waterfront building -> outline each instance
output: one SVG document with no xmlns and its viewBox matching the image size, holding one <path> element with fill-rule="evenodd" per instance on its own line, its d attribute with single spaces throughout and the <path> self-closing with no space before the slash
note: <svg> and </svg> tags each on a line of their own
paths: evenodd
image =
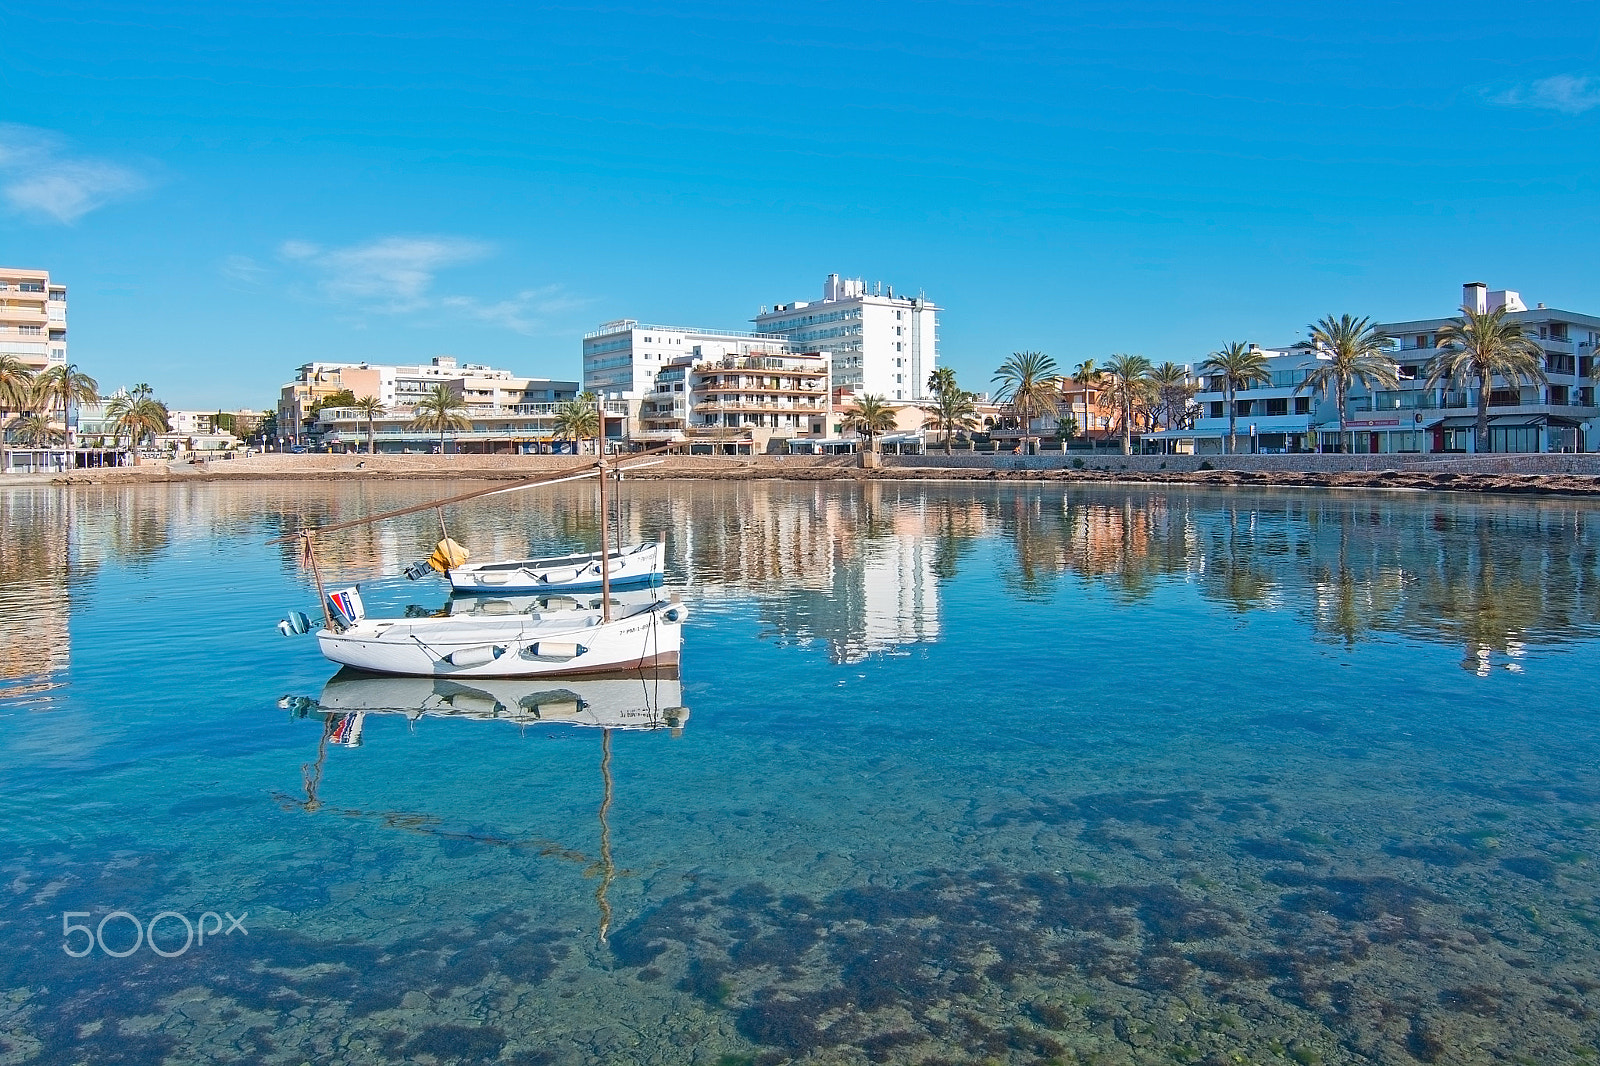
<svg viewBox="0 0 1600 1066">
<path fill-rule="evenodd" d="M 1515 290 L 1489 290 L 1481 281 L 1463 285 L 1462 306 L 1481 312 L 1506 307 L 1508 319 L 1520 322 L 1526 335 L 1538 343 L 1548 383 L 1512 383 L 1497 379 L 1490 385 L 1488 442 L 1475 442 L 1477 386 L 1458 382 L 1425 389 L 1428 362 L 1438 353 L 1438 334 L 1456 315 L 1383 323 L 1379 329 L 1394 340 L 1401 387 L 1352 396 L 1346 422 L 1355 430 L 1355 452 L 1567 452 L 1600 450 L 1600 407 L 1596 403 L 1594 371 L 1596 346 L 1600 344 L 1600 317 L 1544 307 L 1528 308 Z M 1323 427 L 1325 448 L 1334 445 L 1327 427 Z"/>
<path fill-rule="evenodd" d="M 794 350 L 782 336 L 738 331 L 641 323 L 631 318 L 605 323 L 582 338 L 582 381 L 584 390 L 609 398 L 644 398 L 652 395 L 657 374 L 668 364 L 689 357 L 708 359 L 789 353 Z"/>
<path fill-rule="evenodd" d="M 0 354 L 14 357 L 35 372 L 67 362 L 66 286 L 51 282 L 48 271 L 0 267 Z"/>
<path fill-rule="evenodd" d="M 762 334 L 782 336 L 798 349 L 826 349 L 834 352 L 833 377 L 835 386 L 857 393 L 871 393 L 892 401 L 917 400 L 926 397 L 926 382 L 938 363 L 937 314 L 941 309 L 923 296 L 895 296 L 893 287 L 868 293 L 864 281 L 831 274 L 825 279 L 821 301 L 784 303 L 761 311 L 753 320 Z"/>
<path fill-rule="evenodd" d="M 1240 452 L 1334 452 L 1349 447 L 1357 454 L 1592 451 L 1600 449 L 1600 413 L 1593 376 L 1596 346 L 1600 344 L 1600 317 L 1539 306 L 1529 309 L 1515 290 L 1489 290 L 1481 282 L 1464 285 L 1461 305 L 1481 312 L 1501 308 L 1538 344 L 1548 383 L 1509 384 L 1499 378 L 1491 384 L 1489 440 L 1475 442 L 1478 388 L 1470 383 L 1444 382 L 1427 388 L 1428 365 L 1439 354 L 1439 331 L 1459 318 L 1459 312 L 1430 318 L 1378 323 L 1379 332 L 1390 338 L 1399 384 L 1395 389 L 1352 387 L 1346 406 L 1346 439 L 1341 440 L 1338 409 L 1334 397 L 1297 389 L 1323 357 L 1309 340 L 1266 350 L 1270 378 L 1235 393 Z M 1202 455 L 1221 453 L 1229 424 L 1221 378 L 1202 374 L 1196 400 L 1201 412 L 1191 428 L 1144 434 L 1144 440 L 1165 440 Z"/>
<path fill-rule="evenodd" d="M 577 397 L 578 382 L 519 376 L 511 371 L 470 363 L 462 364 L 452 356 L 439 356 L 422 365 L 320 362 L 304 364 L 280 392 L 278 422 L 280 435 L 291 440 L 348 448 L 355 440 L 365 447 L 366 416 L 353 408 L 322 408 L 326 399 L 346 389 L 358 399 L 375 395 L 383 405 L 385 413 L 374 422 L 381 451 L 425 451 L 437 446 L 438 435 L 407 428 L 419 400 L 440 383 L 464 401 L 463 414 L 473 422 L 473 429 L 456 434 L 453 439 L 478 451 L 517 451 L 540 440 L 550 442 L 556 407 Z"/>
<path fill-rule="evenodd" d="M 828 437 L 831 358 L 830 352 L 789 352 L 781 342 L 766 350 L 742 344 L 743 352 L 717 355 L 684 355 L 668 361 L 657 370 L 652 388 L 641 403 L 637 439 L 650 444 L 685 442 L 718 451 L 761 452 L 771 450 L 777 442 L 821 440 Z"/>
</svg>

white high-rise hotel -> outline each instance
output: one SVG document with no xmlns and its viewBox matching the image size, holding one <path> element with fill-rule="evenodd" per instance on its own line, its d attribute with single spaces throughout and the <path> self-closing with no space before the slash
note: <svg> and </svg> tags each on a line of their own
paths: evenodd
<svg viewBox="0 0 1600 1066">
<path fill-rule="evenodd" d="M 825 282 L 821 301 L 781 304 L 754 317 L 758 332 L 785 336 L 795 350 L 825 350 L 833 352 L 833 384 L 849 392 L 875 394 L 894 402 L 924 398 L 927 381 L 938 360 L 936 317 L 940 308 L 923 297 L 895 297 L 892 285 L 887 292 L 868 293 L 862 279 L 843 279 L 831 273 Z"/>
<path fill-rule="evenodd" d="M 821 301 L 786 303 L 756 316 L 757 332 L 650 325 L 627 319 L 605 324 L 582 338 L 583 387 L 603 396 L 648 395 L 654 390 L 656 372 L 668 362 L 686 355 L 743 356 L 756 352 L 776 354 L 818 352 L 832 353 L 832 386 L 854 393 L 871 393 L 895 402 L 922 399 L 938 357 L 936 319 L 939 307 L 922 297 L 895 296 L 894 291 L 867 293 L 865 282 L 830 274 L 825 282 Z"/>
</svg>

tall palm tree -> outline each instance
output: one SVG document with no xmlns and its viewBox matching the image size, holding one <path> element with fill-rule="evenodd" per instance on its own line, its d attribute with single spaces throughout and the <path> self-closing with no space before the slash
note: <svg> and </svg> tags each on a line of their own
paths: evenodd
<svg viewBox="0 0 1600 1066">
<path fill-rule="evenodd" d="M 1154 394 L 1150 376 L 1152 369 L 1151 361 L 1144 356 L 1119 353 L 1114 355 L 1107 364 L 1103 376 L 1104 388 L 1110 400 L 1120 410 L 1122 455 L 1131 455 L 1131 431 L 1135 406 L 1148 400 Z"/>
<path fill-rule="evenodd" d="M 936 397 L 959 391 L 953 367 L 937 367 L 930 375 L 927 384 L 928 393 Z"/>
<path fill-rule="evenodd" d="M 367 424 L 367 434 L 368 454 L 375 454 L 375 419 L 386 413 L 386 409 L 380 398 L 368 395 L 358 399 L 350 406 L 365 417 Z"/>
<path fill-rule="evenodd" d="M 0 354 L 0 473 L 8 468 L 4 431 L 5 416 L 11 412 L 26 410 L 32 403 L 34 370 L 13 356 Z"/>
<path fill-rule="evenodd" d="M 1310 338 L 1322 357 L 1295 391 L 1314 390 L 1325 396 L 1331 389 L 1335 394 L 1338 410 L 1341 447 L 1347 453 L 1353 450 L 1353 439 L 1346 443 L 1347 421 L 1346 403 L 1350 387 L 1358 382 L 1369 388 L 1380 386 L 1393 389 L 1398 387 L 1397 365 L 1386 349 L 1389 341 L 1368 318 L 1356 319 L 1346 313 L 1337 319 L 1330 315 L 1309 326 Z"/>
<path fill-rule="evenodd" d="M 463 414 L 467 406 L 463 398 L 455 394 L 447 384 L 439 383 L 428 390 L 417 404 L 409 428 L 439 433 L 440 453 L 444 452 L 445 434 L 450 431 L 470 430 L 472 421 Z"/>
<path fill-rule="evenodd" d="M 1028 444 L 1030 422 L 1046 414 L 1055 414 L 1061 409 L 1057 365 L 1052 357 L 1037 351 L 1014 352 L 997 370 L 992 380 L 1000 386 L 996 396 L 1001 402 L 1008 403 L 1018 421 L 1024 445 Z"/>
<path fill-rule="evenodd" d="M 953 373 L 948 388 L 935 391 L 934 403 L 927 409 L 923 427 L 940 429 L 943 439 L 943 448 L 946 455 L 952 454 L 951 438 L 958 431 L 975 429 L 979 426 L 973 394 L 955 387 Z"/>
<path fill-rule="evenodd" d="M 897 423 L 895 412 L 888 406 L 885 397 L 871 394 L 864 394 L 854 399 L 855 406 L 845 412 L 843 423 L 846 428 L 855 432 L 866 441 L 867 451 L 873 450 L 873 443 L 876 436 L 894 429 Z"/>
<path fill-rule="evenodd" d="M 48 448 L 62 441 L 63 435 L 55 426 L 47 414 L 32 412 L 16 417 L 10 424 L 15 442 L 31 448 Z"/>
<path fill-rule="evenodd" d="M 1254 382 L 1271 380 L 1265 354 L 1253 344 L 1232 342 L 1211 353 L 1200 366 L 1201 372 L 1221 378 L 1229 422 L 1227 453 L 1237 454 L 1237 408 L 1235 400 L 1236 392 L 1250 387 Z"/>
<path fill-rule="evenodd" d="M 600 431 L 599 413 L 593 401 L 585 401 L 581 397 L 564 404 L 556 410 L 555 427 L 555 435 L 557 439 L 572 439 L 575 443 L 575 449 L 580 448 L 583 440 L 589 438 L 598 438 Z"/>
<path fill-rule="evenodd" d="M 1462 316 L 1439 330 L 1438 343 L 1440 350 L 1429 363 L 1425 387 L 1432 390 L 1441 382 L 1456 384 L 1476 379 L 1478 386 L 1475 450 L 1489 451 L 1488 405 L 1494 377 L 1499 376 L 1510 386 L 1519 387 L 1525 381 L 1547 385 L 1548 380 L 1542 365 L 1542 350 L 1535 340 L 1526 335 L 1520 322 L 1505 319 L 1506 307 L 1480 313 L 1464 305 Z"/>
<path fill-rule="evenodd" d="M 37 373 L 33 383 L 35 403 L 43 414 L 49 415 L 59 407 L 61 413 L 62 439 L 71 448 L 71 413 L 73 407 L 99 400 L 98 384 L 95 379 L 79 371 L 74 364 L 58 364 Z"/>
<path fill-rule="evenodd" d="M 105 416 L 113 421 L 113 429 L 118 437 L 126 436 L 130 440 L 129 449 L 134 467 L 140 465 L 140 447 L 145 438 L 170 431 L 169 415 L 166 406 L 147 394 L 142 394 L 136 389 L 135 393 L 118 393 L 107 402 Z"/>
<path fill-rule="evenodd" d="M 1160 416 L 1163 426 L 1168 429 L 1179 428 L 1196 389 L 1187 368 L 1168 361 L 1157 366 L 1151 371 L 1150 376 L 1160 410 Z"/>
</svg>

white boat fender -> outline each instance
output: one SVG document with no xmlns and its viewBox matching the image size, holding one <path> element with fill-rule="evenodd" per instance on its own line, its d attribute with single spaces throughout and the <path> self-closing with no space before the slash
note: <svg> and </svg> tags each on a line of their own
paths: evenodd
<svg viewBox="0 0 1600 1066">
<path fill-rule="evenodd" d="M 500 657 L 506 649 L 502 646 L 486 645 L 460 649 L 444 657 L 451 665 L 459 667 L 469 667 L 487 664 Z"/>
<path fill-rule="evenodd" d="M 540 641 L 528 647 L 526 654 L 535 658 L 558 659 L 573 659 L 587 651 L 583 646 L 572 642 Z"/>
</svg>

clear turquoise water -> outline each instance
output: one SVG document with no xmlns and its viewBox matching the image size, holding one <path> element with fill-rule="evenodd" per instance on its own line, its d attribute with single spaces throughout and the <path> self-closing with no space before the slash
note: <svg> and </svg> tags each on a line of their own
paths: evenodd
<svg viewBox="0 0 1600 1066">
<path fill-rule="evenodd" d="M 624 505 L 629 539 L 668 534 L 670 579 L 694 611 L 683 657 L 681 729 L 611 731 L 540 722 L 368 714 L 358 748 L 326 743 L 317 701 L 332 672 L 309 637 L 283 639 L 273 628 L 285 610 L 315 605 L 293 552 L 267 540 L 304 519 L 333 521 L 451 492 L 445 483 L 380 483 L 7 490 L 0 494 L 0 887 L 0 1063 L 299 1062 L 711 1063 L 762 1062 L 1595 1062 L 1600 1027 L 1595 641 L 1600 631 L 1600 513 L 1582 503 L 1401 494 L 1213 493 L 1020 486 L 634 483 Z M 450 532 L 480 556 L 593 545 L 593 489 L 576 487 L 449 511 Z M 427 553 L 439 531 L 430 513 L 338 540 L 331 579 L 362 580 L 372 611 L 444 607 L 443 585 L 386 578 Z M 215 934 L 176 957 L 64 953 L 63 912 L 93 926 L 118 909 L 146 922 L 160 912 L 245 914 L 246 933 Z M 112 951 L 134 942 L 126 918 L 103 929 Z M 159 944 L 181 947 L 181 925 L 167 918 Z"/>
</svg>

